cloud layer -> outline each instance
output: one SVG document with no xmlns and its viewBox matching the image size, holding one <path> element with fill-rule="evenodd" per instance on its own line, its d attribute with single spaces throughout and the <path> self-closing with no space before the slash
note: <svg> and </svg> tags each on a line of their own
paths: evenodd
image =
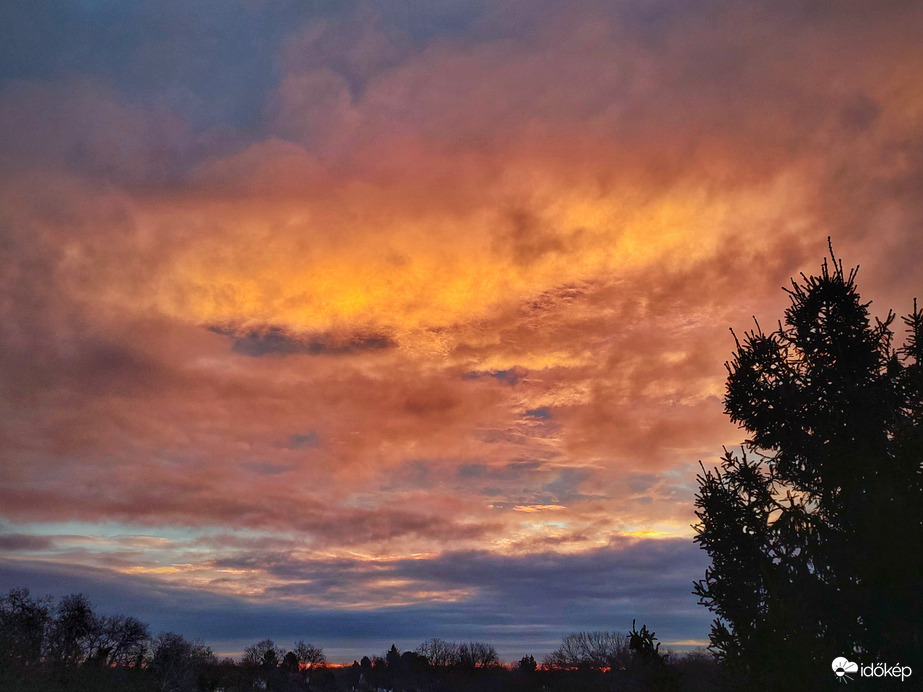
<svg viewBox="0 0 923 692">
<path fill-rule="evenodd" d="M 284 603 L 336 619 L 382 604 L 420 614 L 465 613 L 490 632 L 498 598 L 515 603 L 524 625 L 563 630 L 624 627 L 624 622 L 596 623 L 594 613 L 658 617 L 657 598 L 674 605 L 678 639 L 703 639 L 707 613 L 685 614 L 702 565 L 689 555 L 696 464 L 744 438 L 722 415 L 723 364 L 733 345 L 726 329 L 780 317 L 788 278 L 819 266 L 829 234 L 847 264 L 862 263 L 860 285 L 878 313 L 909 310 L 922 253 L 922 11 L 917 3 L 620 3 L 599 1 L 470 3 L 272 3 L 244 0 L 227 6 L 178 9 L 171 3 L 5 3 L 0 13 L 0 344 L 0 506 L 7 568 L 17 574 L 38 559 L 67 569 L 135 578 L 256 608 Z M 506 580 L 539 569 L 545 601 L 516 600 Z M 628 569 L 658 594 L 619 590 L 595 565 Z M 614 593 L 567 623 L 555 608 Z"/>
</svg>

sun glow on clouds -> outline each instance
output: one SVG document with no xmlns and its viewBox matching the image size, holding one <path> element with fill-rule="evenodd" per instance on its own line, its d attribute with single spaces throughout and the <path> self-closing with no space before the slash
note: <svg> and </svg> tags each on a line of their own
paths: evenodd
<svg viewBox="0 0 923 692">
<path fill-rule="evenodd" d="M 383 330 L 411 347 L 428 333 L 491 318 L 499 310 L 518 305 L 555 286 L 641 271 L 662 263 L 694 262 L 713 254 L 719 239 L 710 233 L 726 205 L 681 192 L 640 206 L 618 200 L 625 193 L 616 186 L 586 200 L 564 180 L 550 181 L 524 198 L 518 184 L 492 191 L 490 199 L 465 200 L 466 208 L 415 210 L 413 180 L 405 180 L 402 189 L 345 191 L 331 198 L 310 199 L 310 189 L 299 199 L 267 202 L 260 197 L 210 204 L 177 213 L 173 208 L 141 211 L 137 223 L 150 230 L 169 224 L 199 237 L 157 269 L 156 291 L 141 298 L 162 314 L 197 324 L 221 324 L 240 328 L 276 326 L 295 334 L 335 331 Z M 143 288 L 129 284 L 125 295 L 109 294 L 126 309 L 136 305 Z M 503 164 L 515 170 L 514 161 Z M 410 179 L 415 171 L 401 173 Z"/>
<path fill-rule="evenodd" d="M 597 581 L 652 552 L 663 567 L 690 537 L 696 460 L 711 460 L 743 437 L 722 415 L 723 362 L 733 346 L 726 327 L 745 329 L 754 313 L 772 320 L 786 304 L 778 286 L 818 264 L 830 233 L 846 263 L 863 261 L 862 280 L 876 307 L 905 310 L 911 279 L 923 256 L 919 194 L 923 54 L 917 49 L 921 9 L 845 2 L 805 13 L 793 6 L 681 7 L 587 1 L 562 12 L 555 2 L 474 4 L 464 13 L 429 7 L 411 22 L 388 4 L 285 19 L 256 3 L 276 30 L 256 37 L 259 21 L 240 29 L 274 58 L 240 75 L 241 47 L 152 34 L 146 47 L 123 55 L 126 69 L 89 60 L 60 75 L 59 46 L 42 44 L 29 53 L 43 71 L 11 57 L 0 70 L 0 331 L 1 545 L 10 564 L 92 570 L 261 603 L 274 601 L 351 610 L 444 603 L 473 608 L 501 590 L 491 578 L 541 564 L 547 580 L 572 581 L 558 560 L 583 560 Z M 233 87 L 198 74 L 195 64 L 237 65 Z M 192 72 L 165 78 L 159 55 L 176 50 Z M 708 626 L 705 614 L 674 638 L 697 642 Z M 120 54 L 107 28 L 92 28 L 97 43 Z M 690 608 L 691 567 L 676 592 Z M 598 597 L 589 581 L 574 599 Z M 208 27 L 212 10 L 189 10 Z M 469 560 L 495 571 L 468 573 Z"/>
</svg>

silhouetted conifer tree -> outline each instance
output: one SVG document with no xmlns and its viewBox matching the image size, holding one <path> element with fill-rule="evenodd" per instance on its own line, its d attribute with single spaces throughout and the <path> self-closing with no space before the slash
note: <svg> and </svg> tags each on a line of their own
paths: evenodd
<svg viewBox="0 0 923 692">
<path fill-rule="evenodd" d="M 806 689 L 829 681 L 831 660 L 838 655 L 869 662 L 919 660 L 923 611 L 919 577 L 923 572 L 923 485 L 921 473 L 923 426 L 923 317 L 917 308 L 904 320 L 910 333 L 903 348 L 892 348 L 892 314 L 873 324 L 855 286 L 856 269 L 846 273 L 831 251 L 832 264 L 825 261 L 820 274 L 792 281 L 791 304 L 775 332 L 764 333 L 758 325 L 740 341 L 728 369 L 726 413 L 750 434 L 740 455 L 726 452 L 719 469 L 704 470 L 698 479 L 696 540 L 713 561 L 694 591 L 716 615 L 710 643 L 729 671 L 749 689 Z"/>
</svg>

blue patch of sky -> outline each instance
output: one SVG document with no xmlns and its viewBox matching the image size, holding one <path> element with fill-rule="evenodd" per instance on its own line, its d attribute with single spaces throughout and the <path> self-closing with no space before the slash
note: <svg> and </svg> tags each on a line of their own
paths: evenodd
<svg viewBox="0 0 923 692">
<path fill-rule="evenodd" d="M 109 521 L 101 522 L 69 521 L 65 522 L 19 523 L 4 523 L 3 528 L 10 531 L 21 531 L 40 536 L 69 535 L 80 536 L 91 536 L 105 538 L 116 538 L 131 535 L 140 535 L 153 536 L 175 540 L 186 540 L 201 535 L 201 530 L 175 526 L 152 527 L 135 525 Z"/>
<path fill-rule="evenodd" d="M 662 494 L 666 493 L 674 495 L 674 499 L 687 499 L 691 505 L 693 497 L 698 491 L 699 487 L 696 478 L 696 473 L 699 469 L 697 464 L 684 464 L 678 467 L 664 471 L 661 475 L 664 483 L 660 489 Z M 715 464 L 705 463 L 705 467 L 709 468 Z"/>
<path fill-rule="evenodd" d="M 233 0 L 218 3 L 172 2 L 168 0 L 6 0 L 0 4 L 0 89 L 12 80 L 72 80 L 77 76 L 110 86 L 135 103 L 164 105 L 186 119 L 193 129 L 222 126 L 247 130 L 260 127 L 269 93 L 277 85 L 280 73 L 279 57 L 287 39 L 311 22 L 348 20 L 364 10 L 360 0 L 275 0 L 264 2 Z M 485 0 L 446 0 L 438 3 L 384 3 L 374 6 L 387 29 L 408 36 L 421 46 L 437 36 L 462 34 L 470 29 L 491 5 Z"/>
<path fill-rule="evenodd" d="M 110 85 L 136 103 L 163 103 L 181 115 L 194 127 L 224 125 L 246 128 L 261 116 L 268 91 L 276 85 L 279 52 L 289 32 L 313 19 L 342 17 L 351 4 L 331 0 L 310 3 L 288 2 L 249 3 L 239 2 L 203 3 L 147 2 L 140 0 L 81 2 L 16 0 L 0 3 L 0 87 L 12 80 L 32 79 L 43 80 L 86 78 Z"/>
<path fill-rule="evenodd" d="M 467 372 L 462 375 L 463 379 L 479 379 L 485 377 L 490 377 L 496 379 L 509 385 L 515 385 L 527 375 L 527 371 L 523 368 L 517 366 L 509 369 L 488 371 L 473 371 Z"/>
<path fill-rule="evenodd" d="M 377 7 L 382 14 L 385 26 L 406 34 L 418 44 L 422 44 L 437 36 L 456 35 L 470 31 L 487 10 L 494 4 L 492 0 L 442 0 L 438 2 L 426 2 L 410 0 L 409 2 L 380 3 Z"/>
</svg>

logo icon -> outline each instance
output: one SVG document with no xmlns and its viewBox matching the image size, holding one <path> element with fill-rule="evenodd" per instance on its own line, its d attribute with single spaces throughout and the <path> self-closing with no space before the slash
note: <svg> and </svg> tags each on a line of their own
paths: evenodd
<svg viewBox="0 0 923 692">
<path fill-rule="evenodd" d="M 839 682 L 846 682 L 852 679 L 849 673 L 856 673 L 859 671 L 859 667 L 857 663 L 851 662 L 844 657 L 836 657 L 832 663 L 832 668 Z"/>
</svg>

